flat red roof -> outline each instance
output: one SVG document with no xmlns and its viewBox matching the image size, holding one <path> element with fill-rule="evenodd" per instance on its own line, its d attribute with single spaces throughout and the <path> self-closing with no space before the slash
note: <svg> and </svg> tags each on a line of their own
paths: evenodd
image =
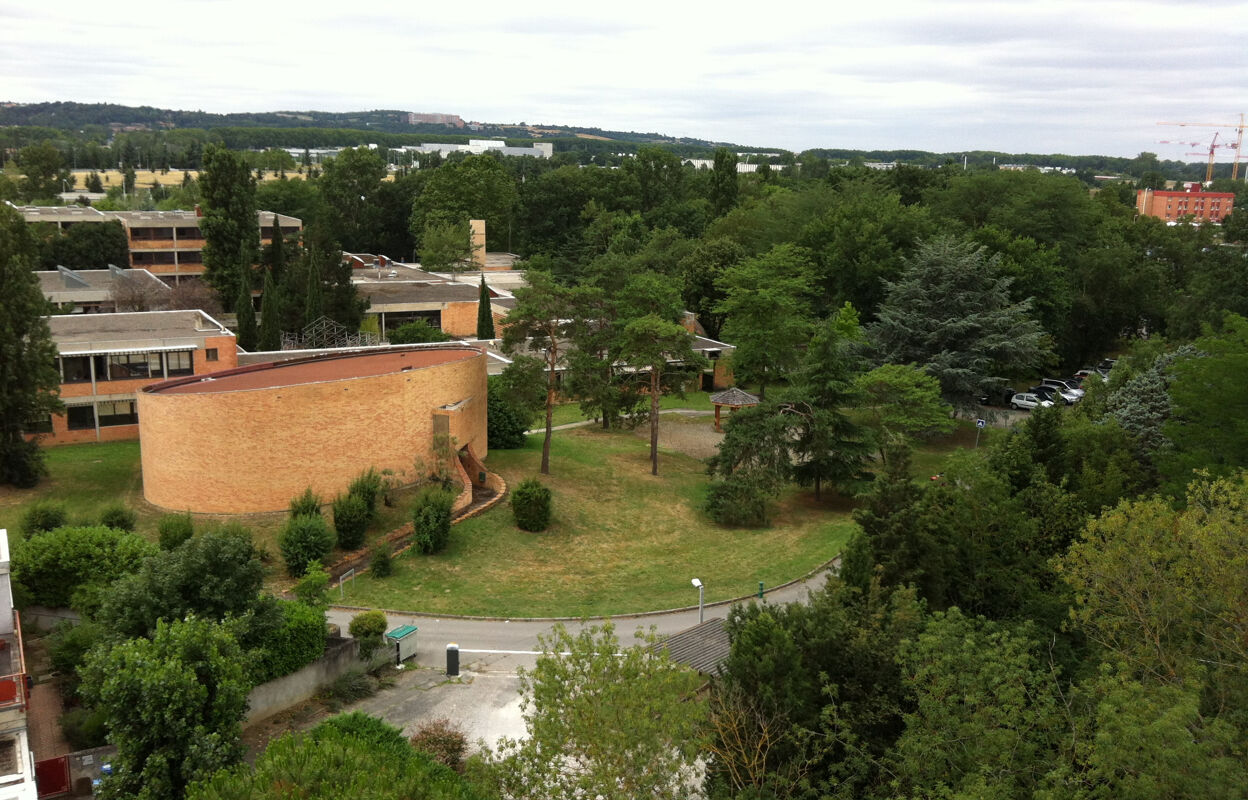
<svg viewBox="0 0 1248 800">
<path fill-rule="evenodd" d="M 430 367 L 482 356 L 482 352 L 471 348 L 427 348 L 363 354 L 323 356 L 284 362 L 271 362 L 153 384 L 145 388 L 145 392 L 167 394 L 185 394 L 242 391 L 355 379 Z"/>
</svg>

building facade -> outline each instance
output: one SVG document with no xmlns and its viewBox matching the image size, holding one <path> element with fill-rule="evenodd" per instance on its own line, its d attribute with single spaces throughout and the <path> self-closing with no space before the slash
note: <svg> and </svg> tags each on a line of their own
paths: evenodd
<svg viewBox="0 0 1248 800">
<path fill-rule="evenodd" d="M 1190 191 L 1166 191 L 1147 189 L 1137 190 L 1137 212 L 1142 215 L 1151 216 L 1170 222 L 1174 222 L 1186 217 L 1194 218 L 1199 221 L 1219 223 L 1232 213 L 1235 196 L 1233 193 Z"/>
<path fill-rule="evenodd" d="M 40 207 L 17 207 L 27 222 L 54 224 L 61 231 L 73 225 L 117 221 L 125 228 L 129 245 L 130 262 L 127 266 L 146 269 L 163 279 L 175 281 L 185 276 L 197 276 L 203 274 L 203 256 L 204 238 L 199 226 L 200 213 L 196 211 L 103 211 L 87 206 Z M 288 236 L 302 230 L 302 220 L 268 211 L 258 211 L 257 220 L 262 245 L 270 244 L 276 228 Z"/>
<path fill-rule="evenodd" d="M 307 487 L 328 499 L 343 491 L 355 477 L 372 467 L 404 484 L 427 476 L 439 459 L 467 449 L 479 460 L 487 455 L 487 357 L 480 350 L 460 344 L 387 349 L 257 364 L 200 378 L 189 377 L 148 386 L 138 394 L 144 497 L 156 506 L 206 513 L 246 513 L 282 510 Z"/>
<path fill-rule="evenodd" d="M 10 556 L 7 530 L 0 529 L 0 746 L 0 800 L 34 800 L 37 796 L 35 765 L 28 728 L 28 720 L 30 691 L 28 685 L 19 612 L 14 608 L 11 581 Z M 42 720 L 46 724 L 56 724 L 49 720 Z"/>
<path fill-rule="evenodd" d="M 48 317 L 48 323 L 58 350 L 57 366 L 61 376 L 60 395 L 66 412 L 28 422 L 27 434 L 40 436 L 45 444 L 59 444 L 137 439 L 139 427 L 136 393 L 149 384 L 177 377 L 199 375 L 237 367 L 236 335 L 201 311 L 170 311 L 68 315 Z"/>
</svg>

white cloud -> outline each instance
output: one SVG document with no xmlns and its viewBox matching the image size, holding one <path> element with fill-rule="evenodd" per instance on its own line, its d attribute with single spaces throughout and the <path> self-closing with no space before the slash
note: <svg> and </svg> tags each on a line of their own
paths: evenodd
<svg viewBox="0 0 1248 800">
<path fill-rule="evenodd" d="M 590 125 L 794 148 L 834 147 L 1132 154 L 1147 149 L 1177 158 L 1185 148 L 1157 144 L 1169 131 L 1153 124 L 1162 119 L 1231 119 L 1246 102 L 1235 90 L 1248 72 L 1248 5 L 1238 1 L 1201 3 L 1022 0 L 947 2 L 904 0 L 883 4 L 730 3 L 713 5 L 652 2 L 595 6 L 584 2 L 419 4 L 380 0 L 354 10 L 344 3 L 272 4 L 227 0 L 22 3 L 0 0 L 0 100 L 114 102 L 226 112 L 316 108 L 337 111 L 382 108 L 448 112 L 483 121 Z"/>
</svg>

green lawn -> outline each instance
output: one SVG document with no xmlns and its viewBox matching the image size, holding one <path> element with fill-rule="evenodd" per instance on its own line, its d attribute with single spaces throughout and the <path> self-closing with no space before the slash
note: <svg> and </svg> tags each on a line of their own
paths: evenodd
<svg viewBox="0 0 1248 800">
<path fill-rule="evenodd" d="M 707 483 L 703 462 L 679 454 L 662 453 L 658 478 L 649 475 L 647 442 L 629 433 L 609 433 L 589 428 L 560 432 L 552 441 L 552 475 L 542 479 L 554 490 L 554 522 L 547 531 L 533 535 L 516 529 L 506 503 L 453 528 L 450 549 L 435 557 L 405 555 L 396 560 L 396 574 L 380 581 L 365 574 L 345 589 L 348 604 L 426 612 L 511 616 L 572 616 L 617 614 L 689 605 L 697 600 L 689 580 L 697 576 L 705 583 L 708 602 L 752 594 L 762 580 L 769 587 L 798 577 L 835 556 L 854 528 L 844 503 L 817 505 L 806 493 L 793 493 L 784 500 L 771 528 L 763 530 L 727 530 L 714 525 L 699 511 Z M 536 474 L 540 453 L 540 436 L 531 436 L 525 450 L 490 452 L 488 465 L 511 483 Z"/>
</svg>

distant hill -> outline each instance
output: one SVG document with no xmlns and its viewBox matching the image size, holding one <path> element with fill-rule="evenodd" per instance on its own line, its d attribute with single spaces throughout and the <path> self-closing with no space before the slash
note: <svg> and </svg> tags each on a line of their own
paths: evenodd
<svg viewBox="0 0 1248 800">
<path fill-rule="evenodd" d="M 457 134 L 494 137 L 544 139 L 565 137 L 633 143 L 676 144 L 702 148 L 714 147 L 718 143 L 697 139 L 672 137 L 657 133 L 641 133 L 572 126 L 484 123 L 469 123 L 464 127 L 447 124 L 411 121 L 409 111 L 379 110 L 353 112 L 287 111 L 225 114 L 101 103 L 53 102 L 27 104 L 0 102 L 0 126 L 35 126 L 75 132 L 88 128 L 107 128 L 114 132 L 257 127 L 272 128 L 316 128 L 369 130 L 385 133 L 425 133 L 438 135 Z"/>
</svg>

